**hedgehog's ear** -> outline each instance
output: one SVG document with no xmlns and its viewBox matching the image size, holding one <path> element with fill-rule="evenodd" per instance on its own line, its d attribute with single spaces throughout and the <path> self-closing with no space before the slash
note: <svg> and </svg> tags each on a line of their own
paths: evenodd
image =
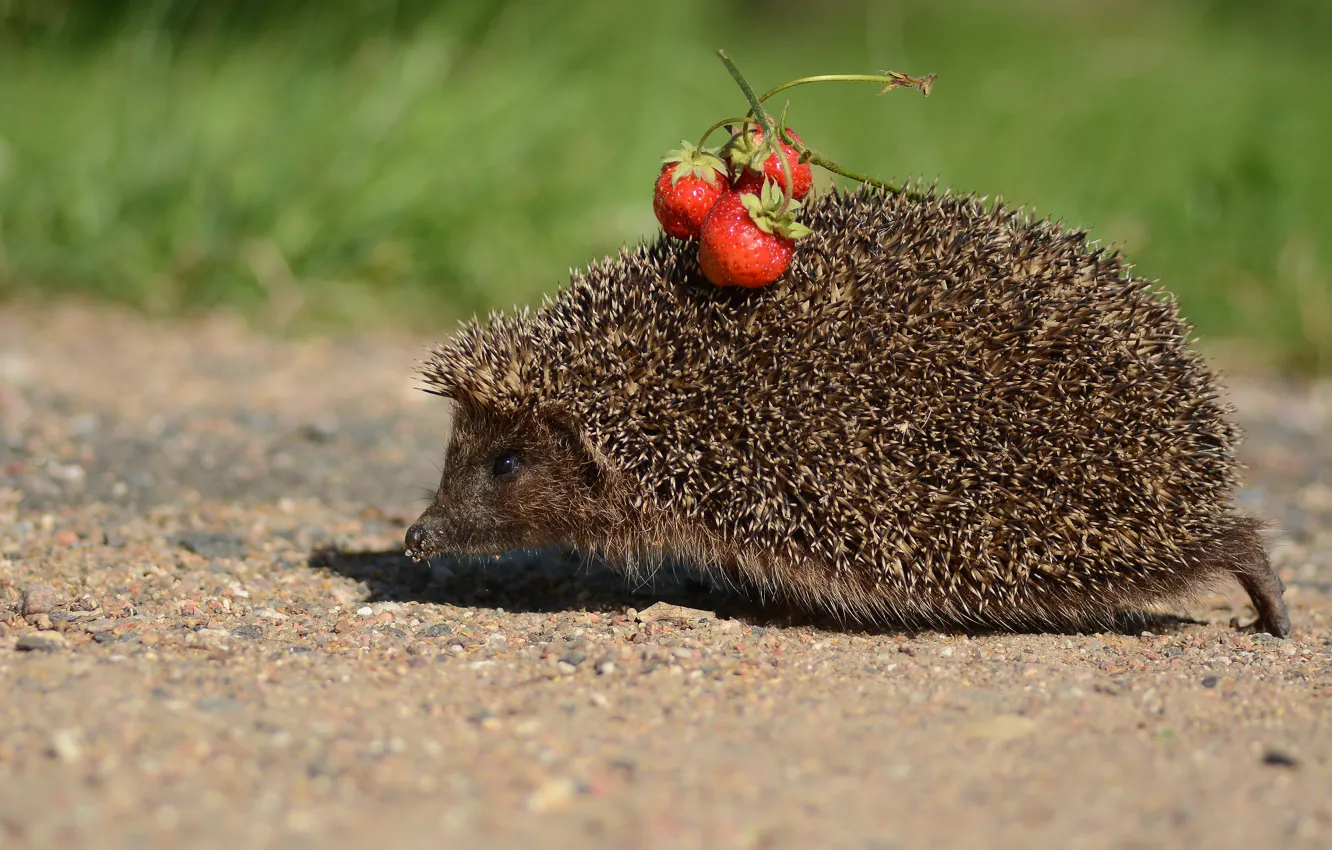
<svg viewBox="0 0 1332 850">
<path fill-rule="evenodd" d="M 544 405 L 540 410 L 540 417 L 556 440 L 575 455 L 580 461 L 583 481 L 589 488 L 598 489 L 604 481 L 608 465 L 605 457 L 564 409 L 554 405 Z"/>
</svg>

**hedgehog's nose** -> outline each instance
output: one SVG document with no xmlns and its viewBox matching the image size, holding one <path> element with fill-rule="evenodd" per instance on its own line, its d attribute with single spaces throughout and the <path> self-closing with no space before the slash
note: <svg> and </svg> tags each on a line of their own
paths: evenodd
<svg viewBox="0 0 1332 850">
<path fill-rule="evenodd" d="M 405 535 L 406 552 L 422 557 L 427 550 L 430 539 L 430 533 L 423 523 L 417 522 L 408 528 Z"/>
</svg>

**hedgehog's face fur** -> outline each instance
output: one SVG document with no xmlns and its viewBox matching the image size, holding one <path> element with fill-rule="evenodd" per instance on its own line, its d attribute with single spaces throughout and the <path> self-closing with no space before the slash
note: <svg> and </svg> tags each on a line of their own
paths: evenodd
<svg viewBox="0 0 1332 850">
<path fill-rule="evenodd" d="M 460 407 L 456 416 L 439 486 L 432 503 L 405 535 L 410 556 L 423 559 L 447 552 L 461 554 L 496 554 L 513 549 L 541 547 L 566 538 L 586 520 L 586 506 L 594 499 L 601 481 L 600 471 L 569 428 L 556 416 L 524 412 L 508 416 Z"/>
</svg>

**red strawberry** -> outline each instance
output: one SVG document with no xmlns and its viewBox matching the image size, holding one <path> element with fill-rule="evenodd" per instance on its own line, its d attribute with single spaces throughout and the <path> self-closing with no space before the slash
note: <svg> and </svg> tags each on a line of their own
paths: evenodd
<svg viewBox="0 0 1332 850">
<path fill-rule="evenodd" d="M 732 188 L 737 191 L 759 193 L 765 178 L 773 179 L 780 188 L 785 188 L 786 182 L 781 160 L 775 152 L 766 152 L 763 144 L 764 134 L 761 128 L 751 127 L 728 143 L 725 153 L 734 171 L 738 172 Z M 782 141 L 780 145 L 788 158 L 793 181 L 792 197 L 796 200 L 801 200 L 810 192 L 813 180 L 812 168 L 809 163 L 799 163 L 799 151 Z M 797 133 L 787 128 L 786 133 L 794 140 L 804 143 Z"/>
<path fill-rule="evenodd" d="M 793 200 L 785 213 L 778 216 L 784 197 L 774 181 L 764 181 L 760 196 L 732 190 L 724 194 L 715 204 L 702 225 L 698 259 L 704 274 L 715 285 L 755 288 L 769 285 L 786 271 L 792 259 L 795 240 L 813 231 L 795 221 L 795 212 L 801 204 Z"/>
<path fill-rule="evenodd" d="M 665 159 L 654 189 L 653 209 L 665 232 L 674 237 L 686 240 L 697 239 L 702 222 L 715 202 L 729 188 L 725 163 L 712 151 L 683 142 L 681 149 L 669 153 Z"/>
</svg>

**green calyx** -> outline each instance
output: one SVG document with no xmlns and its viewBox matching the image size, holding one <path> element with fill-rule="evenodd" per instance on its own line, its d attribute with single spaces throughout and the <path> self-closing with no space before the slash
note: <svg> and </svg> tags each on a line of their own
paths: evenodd
<svg viewBox="0 0 1332 850">
<path fill-rule="evenodd" d="M 796 240 L 814 233 L 811 229 L 796 220 L 796 215 L 802 203 L 793 199 L 787 199 L 775 180 L 765 179 L 759 196 L 747 193 L 741 196 L 742 203 L 757 226 L 764 232 L 792 240 Z"/>
<path fill-rule="evenodd" d="M 663 165 L 677 164 L 671 173 L 672 186 L 684 176 L 693 176 L 703 180 L 711 185 L 715 185 L 718 177 L 727 174 L 726 166 L 716 149 L 702 148 L 682 139 L 681 148 L 669 152 L 662 160 Z"/>
<path fill-rule="evenodd" d="M 757 141 L 757 134 L 753 128 L 747 126 L 737 133 L 722 147 L 722 155 L 730 161 L 736 169 L 741 170 L 747 168 L 761 173 L 769 157 L 778 154 L 776 143 L 765 136 L 762 142 Z M 783 134 L 785 128 L 779 128 L 779 137 Z"/>
</svg>

